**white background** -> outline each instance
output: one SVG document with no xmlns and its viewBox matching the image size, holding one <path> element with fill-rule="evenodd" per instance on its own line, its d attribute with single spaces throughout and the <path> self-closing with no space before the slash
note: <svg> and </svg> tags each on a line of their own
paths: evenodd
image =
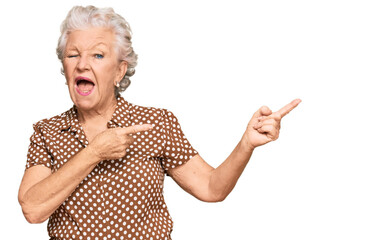
<svg viewBox="0 0 389 240">
<path fill-rule="evenodd" d="M 0 6 L 1 128 L 1 215 L 0 222 L 2 239 L 47 239 L 46 224 L 34 225 L 26 223 L 17 201 L 17 192 L 24 170 L 27 149 L 34 122 L 61 113 L 72 106 L 55 52 L 61 22 L 73 5 L 110 6 L 129 21 L 133 31 L 133 45 L 140 58 L 131 86 L 123 95 L 128 101 L 141 105 L 168 108 L 178 117 L 186 135 L 205 160 L 215 167 L 227 157 L 239 140 L 252 114 L 262 105 L 267 105 L 275 111 L 295 98 L 300 98 L 304 101 L 282 121 L 281 139 L 257 149 L 234 190 L 224 202 L 213 204 L 200 202 L 179 188 L 170 178 L 166 178 L 165 191 L 166 201 L 174 221 L 173 240 L 202 239 L 257 239 L 270 240 L 293 239 L 389 239 L 389 191 L 388 114 L 389 36 L 389 5 L 387 1 L 330 0 L 322 1 L 250 1 L 246 0 L 232 1 L 129 1 L 8 1 Z"/>
</svg>

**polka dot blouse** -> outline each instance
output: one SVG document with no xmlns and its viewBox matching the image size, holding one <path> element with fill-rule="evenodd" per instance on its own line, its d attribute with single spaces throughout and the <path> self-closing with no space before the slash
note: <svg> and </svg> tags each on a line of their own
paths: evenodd
<svg viewBox="0 0 389 240">
<path fill-rule="evenodd" d="M 127 150 L 126 156 L 120 159 L 101 161 L 78 186 L 75 190 L 51 216 L 49 220 L 47 229 L 51 239 L 170 239 L 173 224 L 165 203 L 163 195 L 163 188 L 164 176 L 167 170 L 180 166 L 197 154 L 185 137 L 175 116 L 169 110 L 132 105 L 119 96 L 116 108 L 111 120 L 107 124 L 108 128 L 125 127 L 140 124 L 151 124 L 155 127 L 151 130 L 133 135 L 135 141 Z M 76 106 L 66 112 L 52 118 L 43 120 L 35 124 L 28 152 L 26 168 L 38 165 L 43 165 L 55 172 L 71 158 L 88 145 L 88 141 L 78 120 Z"/>
</svg>

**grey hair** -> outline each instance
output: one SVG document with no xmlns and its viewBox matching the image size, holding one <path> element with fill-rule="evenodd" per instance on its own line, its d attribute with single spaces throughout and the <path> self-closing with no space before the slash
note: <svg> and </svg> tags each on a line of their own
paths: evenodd
<svg viewBox="0 0 389 240">
<path fill-rule="evenodd" d="M 129 78 L 135 74 L 135 67 L 137 64 L 138 55 L 133 50 L 131 41 L 132 35 L 131 29 L 127 21 L 123 17 L 118 14 L 111 8 L 97 8 L 93 6 L 88 6 L 84 7 L 80 6 L 74 6 L 69 12 L 61 26 L 61 35 L 58 41 L 57 50 L 56 50 L 58 58 L 62 61 L 64 57 L 64 52 L 68 36 L 72 31 L 90 28 L 91 27 L 105 27 L 112 30 L 114 32 L 116 39 L 116 49 L 119 61 L 125 61 L 129 64 L 125 75 L 119 84 L 119 87 L 115 86 L 115 94 L 117 97 L 119 93 L 127 89 L 131 82 Z"/>
</svg>

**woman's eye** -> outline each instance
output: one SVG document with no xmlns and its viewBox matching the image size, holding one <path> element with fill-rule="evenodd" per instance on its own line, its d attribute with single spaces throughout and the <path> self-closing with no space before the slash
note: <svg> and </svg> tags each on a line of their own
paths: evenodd
<svg viewBox="0 0 389 240">
<path fill-rule="evenodd" d="M 78 57 L 78 55 L 68 55 L 68 58 L 73 58 Z"/>
<path fill-rule="evenodd" d="M 95 56 L 97 59 L 101 59 L 105 57 L 101 54 L 95 54 Z"/>
</svg>

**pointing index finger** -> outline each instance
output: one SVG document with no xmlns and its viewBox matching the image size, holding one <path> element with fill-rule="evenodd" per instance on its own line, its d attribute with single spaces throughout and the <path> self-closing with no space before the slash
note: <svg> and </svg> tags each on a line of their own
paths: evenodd
<svg viewBox="0 0 389 240">
<path fill-rule="evenodd" d="M 300 99 L 296 99 L 294 100 L 288 104 L 286 105 L 277 112 L 280 113 L 281 117 L 284 117 L 286 115 L 295 108 L 296 108 L 301 101 Z"/>
<path fill-rule="evenodd" d="M 124 128 L 126 133 L 129 134 L 134 134 L 138 132 L 141 132 L 150 130 L 154 127 L 150 124 L 143 124 L 141 125 L 136 125 Z"/>
</svg>

